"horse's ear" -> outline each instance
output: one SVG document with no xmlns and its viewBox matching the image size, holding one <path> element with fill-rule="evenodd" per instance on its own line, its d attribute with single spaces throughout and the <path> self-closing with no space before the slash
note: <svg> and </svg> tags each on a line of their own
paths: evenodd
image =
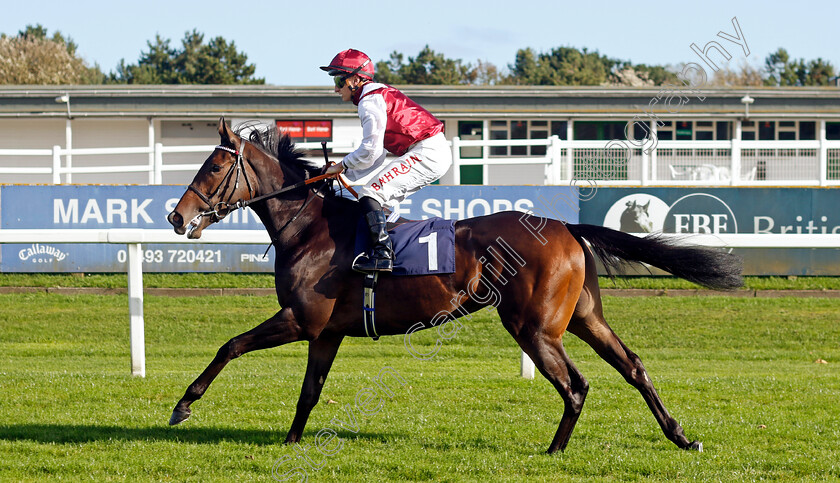
<svg viewBox="0 0 840 483">
<path fill-rule="evenodd" d="M 646 214 L 648 211 L 648 209 L 651 202 L 651 200 L 649 200 L 647 204 L 643 206 L 643 208 Z"/>
<path fill-rule="evenodd" d="M 233 140 L 234 135 L 228 126 L 224 119 L 224 117 L 220 117 L 219 123 L 218 130 L 221 140 L 221 145 L 232 145 L 233 143 L 232 138 Z"/>
</svg>

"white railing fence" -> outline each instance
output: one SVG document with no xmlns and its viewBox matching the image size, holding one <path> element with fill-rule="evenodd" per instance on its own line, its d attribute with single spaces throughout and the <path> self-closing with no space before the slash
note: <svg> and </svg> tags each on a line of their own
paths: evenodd
<svg viewBox="0 0 840 483">
<path fill-rule="evenodd" d="M 493 180 L 490 169 L 496 166 L 544 165 L 544 175 L 542 179 L 516 181 L 521 184 L 562 185 L 577 180 L 592 180 L 603 186 L 641 185 L 678 186 L 840 186 L 840 141 L 659 141 L 655 149 L 647 152 L 624 141 L 567 141 L 554 136 L 546 139 L 466 140 L 455 137 L 450 142 L 453 155 L 453 185 L 461 184 L 460 166 L 483 166 L 483 184 L 500 184 Z M 36 182 L 70 183 L 74 174 L 148 173 L 148 184 L 162 184 L 164 172 L 197 172 L 202 162 L 179 163 L 165 160 L 181 153 L 210 154 L 214 145 L 167 146 L 157 143 L 152 146 L 66 149 L 58 146 L 47 149 L 0 149 L 0 174 L 42 175 Z M 80 165 L 80 157 L 126 156 L 147 155 L 148 161 L 136 164 L 115 161 L 105 165 Z M 355 146 L 328 144 L 335 153 L 351 152 Z M 508 148 L 519 148 L 524 155 L 494 154 L 494 148 L 508 152 Z M 298 143 L 297 148 L 319 150 L 319 143 Z M 42 162 L 29 162 L 40 157 Z M 71 164 L 76 155 L 76 166 Z M 3 158 L 11 159 L 13 166 Z M 478 156 L 466 155 L 478 152 Z M 312 159 L 320 160 L 320 154 Z"/>
<path fill-rule="evenodd" d="M 553 136 L 547 139 L 497 140 L 462 140 L 457 137 L 452 139 L 454 185 L 460 184 L 460 166 L 484 166 L 484 184 L 496 184 L 488 174 L 488 167 L 496 165 L 545 165 L 543 184 L 550 185 L 568 184 L 574 180 L 592 180 L 603 186 L 642 185 L 701 186 L 835 186 L 840 185 L 840 141 L 659 141 L 654 149 L 648 152 L 626 141 L 565 141 Z M 527 156 L 493 155 L 493 147 L 526 147 L 531 154 Z M 479 156 L 463 156 L 465 148 L 472 154 L 480 150 Z"/>
<path fill-rule="evenodd" d="M 199 145 L 165 146 L 159 142 L 152 146 L 134 147 L 80 148 L 67 149 L 57 145 L 49 149 L 0 149 L 0 160 L 4 157 L 24 157 L 28 158 L 41 157 L 51 157 L 51 165 L 31 166 L 31 163 L 20 163 L 28 166 L 0 166 L 0 175 L 4 174 L 49 175 L 52 184 L 71 183 L 73 174 L 148 173 L 148 184 L 157 185 L 163 184 L 163 172 L 186 172 L 195 173 L 202 165 L 204 159 L 191 163 L 164 163 L 164 156 L 170 154 L 194 153 L 206 156 L 211 153 L 216 145 Z M 114 163 L 107 165 L 85 166 L 73 166 L 71 162 L 74 156 L 106 156 L 137 155 L 148 154 L 148 162 L 141 164 Z M 321 149 L 320 143 L 296 143 L 298 149 Z M 353 150 L 354 146 L 335 145 L 330 148 L 349 152 Z"/>
<path fill-rule="evenodd" d="M 267 232 L 260 230 L 212 230 L 204 232 L 200 240 L 189 240 L 169 230 L 158 229 L 4 229 L 0 231 L 0 243 L 106 243 L 127 245 L 126 269 L 128 278 L 128 284 L 131 360 L 132 375 L 145 377 L 145 347 L 143 305 L 143 289 L 142 266 L 143 260 L 142 243 L 155 243 L 249 244 L 270 242 Z M 840 237 L 829 234 L 720 234 L 716 235 L 695 235 L 690 238 L 691 243 L 715 247 L 738 248 L 840 248 Z M 535 368 L 528 356 L 521 353 L 521 376 L 533 380 Z M 648 234 L 637 234 L 642 237 Z"/>
</svg>

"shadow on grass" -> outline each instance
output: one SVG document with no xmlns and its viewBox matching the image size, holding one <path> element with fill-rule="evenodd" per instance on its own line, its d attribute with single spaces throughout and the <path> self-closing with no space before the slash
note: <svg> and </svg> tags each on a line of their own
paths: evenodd
<svg viewBox="0 0 840 483">
<path fill-rule="evenodd" d="M 283 444 L 286 436 L 286 430 L 276 431 L 253 429 L 215 428 L 149 427 L 136 428 L 116 426 L 44 424 L 22 424 L 18 425 L 0 425 L 0 441 L 31 441 L 41 443 L 86 443 L 102 441 L 143 441 L 152 442 L 161 441 L 200 444 L 215 444 L 221 442 L 229 442 L 253 444 L 258 446 Z M 377 432 L 369 433 L 361 432 L 357 434 L 348 433 L 339 437 L 351 439 L 364 439 L 385 441 L 396 436 Z M 314 440 L 317 430 L 305 430 L 303 440 Z"/>
</svg>

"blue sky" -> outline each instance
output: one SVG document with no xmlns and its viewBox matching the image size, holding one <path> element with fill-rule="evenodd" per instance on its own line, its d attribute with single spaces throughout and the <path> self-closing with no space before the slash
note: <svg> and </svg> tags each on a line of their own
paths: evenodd
<svg viewBox="0 0 840 483">
<path fill-rule="evenodd" d="M 733 55 L 732 64 L 745 58 L 739 47 L 715 36 L 720 30 L 733 34 L 732 17 L 737 17 L 750 50 L 749 61 L 757 65 L 780 46 L 786 48 L 794 58 L 823 58 L 840 68 L 840 48 L 836 37 L 840 7 L 839 1 L 720 1 L 714 0 L 673 2 L 512 1 L 491 0 L 472 2 L 421 0 L 406 2 L 312 0 L 237 2 L 206 0 L 198 2 L 159 1 L 125 2 L 110 0 L 39 1 L 31 0 L 4 7 L 6 14 L 0 17 L 0 32 L 13 36 L 27 25 L 40 23 L 51 32 L 58 30 L 78 43 L 80 55 L 91 64 L 98 63 L 104 72 L 113 71 L 121 58 L 133 64 L 157 33 L 179 46 L 185 32 L 194 28 L 205 34 L 205 40 L 219 35 L 234 43 L 257 67 L 256 75 L 275 85 L 329 85 L 329 79 L 317 67 L 328 62 L 336 52 L 351 47 L 365 51 L 376 61 L 387 59 L 394 49 L 412 57 L 426 44 L 439 53 L 473 63 L 478 59 L 504 67 L 513 62 L 517 49 L 529 47 L 542 52 L 558 46 L 586 47 L 611 57 L 649 64 L 678 64 L 697 60 L 689 44 L 703 45 L 716 38 Z"/>
</svg>

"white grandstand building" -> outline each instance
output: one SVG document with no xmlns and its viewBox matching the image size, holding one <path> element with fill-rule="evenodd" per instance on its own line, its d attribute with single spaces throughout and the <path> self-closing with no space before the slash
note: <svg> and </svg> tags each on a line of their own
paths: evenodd
<svg viewBox="0 0 840 483">
<path fill-rule="evenodd" d="M 690 92 L 667 91 L 660 88 L 407 86 L 403 90 L 446 123 L 446 137 L 452 141 L 456 164 L 440 183 L 502 185 L 567 184 L 573 179 L 595 180 L 603 185 L 657 186 L 840 186 L 840 88 L 784 88 L 706 89 Z M 287 130 L 302 147 L 310 149 L 310 159 L 321 159 L 320 142 L 325 140 L 334 159 L 358 146 L 362 132 L 353 105 L 343 104 L 329 87 L 205 86 L 1 86 L 0 97 L 0 183 L 77 184 L 186 184 L 217 140 L 216 125 L 223 115 L 231 124 L 255 120 Z"/>
</svg>

